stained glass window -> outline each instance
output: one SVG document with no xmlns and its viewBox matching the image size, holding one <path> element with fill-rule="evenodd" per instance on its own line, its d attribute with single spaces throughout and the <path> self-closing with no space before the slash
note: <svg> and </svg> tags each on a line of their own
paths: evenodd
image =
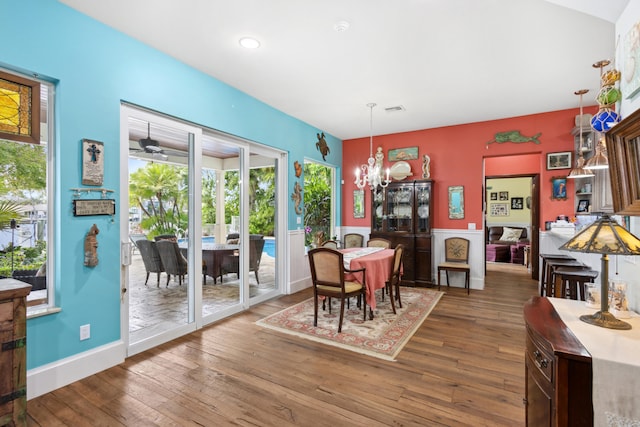
<svg viewBox="0 0 640 427">
<path fill-rule="evenodd" d="M 4 138 L 10 140 L 39 144 L 40 140 L 40 83 L 20 77 L 0 72 L 0 138 Z"/>
</svg>

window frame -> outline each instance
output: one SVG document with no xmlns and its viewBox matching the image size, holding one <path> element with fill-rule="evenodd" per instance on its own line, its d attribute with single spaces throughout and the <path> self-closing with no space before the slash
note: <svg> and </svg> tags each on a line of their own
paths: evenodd
<svg viewBox="0 0 640 427">
<path fill-rule="evenodd" d="M 31 88 L 31 115 L 30 119 L 31 131 L 29 135 L 22 135 L 0 131 L 0 138 L 18 142 L 22 142 L 36 144 L 40 144 L 40 125 L 40 100 L 42 85 L 44 83 L 37 80 L 27 78 L 27 77 L 0 69 L 0 78 L 21 86 L 25 86 Z"/>
<path fill-rule="evenodd" d="M 39 78 L 30 78 L 10 69 L 0 68 L 0 76 L 8 80 L 14 79 L 18 83 L 23 84 L 22 81 L 36 81 L 39 85 L 38 111 L 32 114 L 32 118 L 37 117 L 39 121 L 36 142 L 17 135 L 0 133 L 0 139 L 25 144 L 41 144 L 42 128 L 46 129 L 46 204 L 47 208 L 46 221 L 46 275 L 47 279 L 46 296 L 41 303 L 34 305 L 27 304 L 27 318 L 39 317 L 51 313 L 59 312 L 61 308 L 55 307 L 55 223 L 54 203 L 57 186 L 56 178 L 55 151 L 55 97 L 55 87 L 53 83 Z M 43 118 L 39 111 L 43 106 L 40 101 L 46 96 L 46 114 Z M 31 300 L 28 295 L 27 301 Z"/>
</svg>

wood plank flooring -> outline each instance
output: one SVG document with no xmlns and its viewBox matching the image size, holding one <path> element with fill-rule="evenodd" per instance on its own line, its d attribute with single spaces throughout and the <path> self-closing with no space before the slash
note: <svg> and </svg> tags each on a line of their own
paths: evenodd
<svg viewBox="0 0 640 427">
<path fill-rule="evenodd" d="M 485 291 L 471 291 L 471 295 L 458 288 L 449 289 L 394 363 L 260 328 L 254 324 L 256 320 L 309 297 L 309 290 L 270 301 L 199 331 L 130 358 L 120 365 L 29 401 L 28 406 L 28 426 L 331 426 L 524 426 L 524 357 L 525 335 L 522 306 L 529 297 L 537 293 L 537 283 L 523 267 L 488 264 Z"/>
</svg>

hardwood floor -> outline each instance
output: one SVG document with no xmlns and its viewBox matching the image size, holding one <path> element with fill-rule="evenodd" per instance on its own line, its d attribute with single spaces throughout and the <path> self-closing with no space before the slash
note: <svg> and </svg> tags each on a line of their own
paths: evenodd
<svg viewBox="0 0 640 427">
<path fill-rule="evenodd" d="M 130 358 L 120 365 L 29 401 L 28 406 L 28 426 L 57 426 L 230 425 L 253 426 L 338 426 L 351 425 L 382 426 L 524 426 L 524 357 L 525 335 L 522 308 L 525 301 L 537 292 L 537 283 L 523 267 L 498 266 L 489 264 L 487 269 L 486 288 L 467 295 L 464 289 L 451 287 L 393 363 L 257 327 L 254 321 L 311 296 L 309 290 L 270 301 L 199 331 Z"/>
</svg>

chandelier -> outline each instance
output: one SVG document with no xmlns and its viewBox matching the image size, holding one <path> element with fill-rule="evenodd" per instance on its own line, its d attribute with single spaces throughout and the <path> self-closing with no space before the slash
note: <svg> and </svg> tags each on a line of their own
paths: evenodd
<svg viewBox="0 0 640 427">
<path fill-rule="evenodd" d="M 366 104 L 370 109 L 370 153 L 367 164 L 363 164 L 355 170 L 356 178 L 354 182 L 359 189 L 363 189 L 368 184 L 371 190 L 374 191 L 379 186 L 385 188 L 390 182 L 389 176 L 390 172 L 388 168 L 386 171 L 386 179 L 382 180 L 382 158 L 378 159 L 378 161 L 374 158 L 372 149 L 373 133 L 372 122 L 373 124 L 372 114 L 373 108 L 378 104 L 372 103 Z"/>
</svg>

